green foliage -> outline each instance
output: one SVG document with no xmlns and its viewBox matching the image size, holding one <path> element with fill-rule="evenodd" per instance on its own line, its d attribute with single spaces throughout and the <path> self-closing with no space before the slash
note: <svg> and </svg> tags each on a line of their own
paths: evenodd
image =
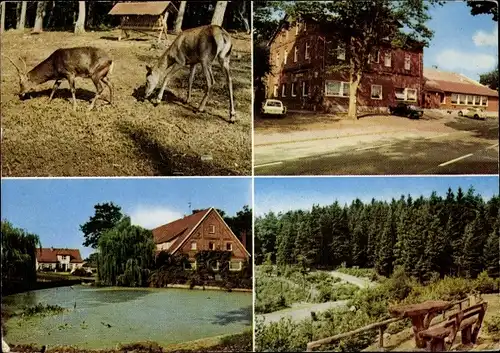
<svg viewBox="0 0 500 353">
<path fill-rule="evenodd" d="M 486 330 L 491 337 L 493 339 L 496 341 L 500 341 L 500 313 L 498 313 L 491 318 L 485 321 L 484 325 Z"/>
<path fill-rule="evenodd" d="M 99 240 L 103 233 L 111 229 L 122 219 L 123 215 L 120 207 L 111 202 L 107 202 L 109 203 L 97 204 L 94 207 L 95 211 L 94 215 L 90 217 L 88 221 L 80 226 L 80 230 L 83 234 L 85 240 L 84 241 L 83 246 L 97 248 L 99 243 Z"/>
<path fill-rule="evenodd" d="M 489 86 L 491 89 L 498 90 L 499 76 L 499 70 L 497 67 L 495 70 L 482 74 L 480 74 L 480 78 L 479 82 L 484 85 Z"/>
<path fill-rule="evenodd" d="M 35 316 L 42 316 L 53 315 L 61 313 L 67 310 L 60 306 L 56 305 L 45 305 L 41 303 L 38 303 L 37 305 L 29 307 L 25 307 L 21 313 L 20 316 L 23 318 L 27 318 Z"/>
<path fill-rule="evenodd" d="M 83 268 L 76 268 L 75 270 L 71 272 L 72 277 L 73 276 L 76 276 L 87 277 L 92 275 Z"/>
<path fill-rule="evenodd" d="M 496 22 L 498 22 L 498 3 L 494 1 L 489 1 L 485 0 L 481 1 L 473 0 L 467 0 L 467 4 L 471 9 L 471 13 L 473 16 L 483 14 L 492 15 L 492 20 Z"/>
<path fill-rule="evenodd" d="M 131 225 L 129 217 L 124 217 L 115 227 L 103 233 L 99 240 L 98 279 L 103 283 L 107 285 L 138 286 L 146 286 L 149 275 L 149 270 L 153 265 L 153 260 L 155 246 L 151 231 L 138 226 Z"/>
<path fill-rule="evenodd" d="M 36 249 L 41 248 L 41 244 L 38 235 L 30 233 L 19 228 L 15 228 L 9 221 L 1 220 L 1 244 L 2 266 L 2 286 L 6 287 L 11 286 L 12 281 L 21 281 L 28 284 L 36 282 Z"/>
<path fill-rule="evenodd" d="M 306 288 L 293 281 L 280 277 L 268 276 L 259 276 L 256 278 L 255 291 L 255 312 L 260 313 L 267 313 L 283 309 L 290 306 L 294 303 L 305 301 L 309 298 L 309 286 Z"/>
</svg>

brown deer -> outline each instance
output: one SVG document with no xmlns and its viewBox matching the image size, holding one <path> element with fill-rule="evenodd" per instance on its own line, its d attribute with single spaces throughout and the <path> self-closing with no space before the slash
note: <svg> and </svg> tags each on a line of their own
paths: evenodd
<svg viewBox="0 0 500 353">
<path fill-rule="evenodd" d="M 73 103 L 73 109 L 76 110 L 75 83 L 75 77 L 90 78 L 96 87 L 96 94 L 92 101 L 88 110 L 92 110 L 96 101 L 104 90 L 103 83 L 109 88 L 110 94 L 109 104 L 112 104 L 113 94 L 113 87 L 107 75 L 112 72 L 113 64 L 112 59 L 101 49 L 93 47 L 75 47 L 58 49 L 52 53 L 49 57 L 40 63 L 27 73 L 26 63 L 22 59 L 24 66 L 24 72 L 19 68 L 12 59 L 4 55 L 15 67 L 19 75 L 20 90 L 19 97 L 24 98 L 27 93 L 32 90 L 38 85 L 48 81 L 55 80 L 48 102 L 52 101 L 55 92 L 60 85 L 62 79 L 66 79 L 69 83 L 72 95 Z"/>
<path fill-rule="evenodd" d="M 219 26 L 213 25 L 208 25 L 186 30 L 180 33 L 170 46 L 159 59 L 157 63 L 154 67 L 147 66 L 145 98 L 149 98 L 157 87 L 162 87 L 153 102 L 156 106 L 162 100 L 165 88 L 170 77 L 176 72 L 184 66 L 189 65 L 190 69 L 187 98 L 185 102 L 189 103 L 191 96 L 191 91 L 197 64 L 201 64 L 207 83 L 206 91 L 198 109 L 199 112 L 203 112 L 215 82 L 212 70 L 212 64 L 216 58 L 225 73 L 228 86 L 230 108 L 229 119 L 231 123 L 234 123 L 236 114 L 234 106 L 232 81 L 229 64 L 232 45 L 231 36 L 224 29 Z"/>
</svg>

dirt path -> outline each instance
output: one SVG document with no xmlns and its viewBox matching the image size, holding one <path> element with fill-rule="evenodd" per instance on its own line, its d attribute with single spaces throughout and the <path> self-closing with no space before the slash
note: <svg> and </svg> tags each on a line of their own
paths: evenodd
<svg viewBox="0 0 500 353">
<path fill-rule="evenodd" d="M 335 271 L 330 271 L 332 272 L 328 272 L 334 277 L 337 277 L 341 279 L 346 282 L 353 284 L 361 288 L 373 287 L 377 284 L 376 283 L 364 278 L 361 278 Z"/>
</svg>

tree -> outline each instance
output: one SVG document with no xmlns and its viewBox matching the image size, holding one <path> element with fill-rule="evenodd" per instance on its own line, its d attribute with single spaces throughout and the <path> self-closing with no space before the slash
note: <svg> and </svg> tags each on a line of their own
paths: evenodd
<svg viewBox="0 0 500 353">
<path fill-rule="evenodd" d="M 247 34 L 250 34 L 250 28 L 249 23 L 247 17 L 247 10 L 246 12 L 247 6 L 247 0 L 235 0 L 231 2 L 236 5 L 235 6 L 235 10 L 237 19 L 241 22 L 242 22 L 244 27 Z"/>
<path fill-rule="evenodd" d="M 6 3 L 7 2 L 4 1 L 0 2 L 0 33 L 3 33 L 5 30 L 5 17 Z"/>
<path fill-rule="evenodd" d="M 343 72 L 347 70 L 349 83 L 349 101 L 348 116 L 352 119 L 357 119 L 357 99 L 358 89 L 364 73 L 369 65 L 370 55 L 378 48 L 389 43 L 394 47 L 404 47 L 416 45 L 427 45 L 427 41 L 432 37 L 432 31 L 426 27 L 425 22 L 430 18 L 427 12 L 429 6 L 427 2 L 422 0 L 404 0 L 395 2 L 388 0 L 377 0 L 361 2 L 357 0 L 322 2 L 297 2 L 291 12 L 294 19 L 319 22 L 325 32 L 334 44 L 330 51 L 335 59 L 329 65 L 327 71 L 334 72 Z M 408 33 L 400 30 L 401 26 L 406 26 Z M 337 57 L 341 52 L 343 59 Z"/>
<path fill-rule="evenodd" d="M 46 12 L 46 1 L 38 1 L 37 4 L 36 13 L 35 24 L 33 29 L 33 33 L 39 33 L 43 31 L 43 22 Z"/>
<path fill-rule="evenodd" d="M 176 33 L 180 33 L 182 29 L 182 24 L 186 7 L 187 1 L 181 1 L 179 9 L 175 23 L 175 27 L 174 32 Z"/>
<path fill-rule="evenodd" d="M 498 22 L 498 1 L 467 0 L 467 4 L 471 9 L 471 13 L 474 17 L 475 16 L 479 14 L 485 14 L 492 15 L 492 20 Z"/>
<path fill-rule="evenodd" d="M 85 33 L 85 21 L 86 15 L 85 11 L 86 11 L 85 5 L 85 1 L 79 1 L 79 5 L 78 18 L 75 24 L 74 33 L 78 35 L 79 34 Z"/>
<path fill-rule="evenodd" d="M 88 246 L 93 248 L 97 248 L 100 237 L 106 231 L 112 228 L 122 219 L 123 215 L 121 211 L 121 207 L 117 206 L 112 202 L 107 203 L 94 205 L 95 213 L 88 221 L 80 226 L 80 231 L 82 231 L 84 235 L 84 246 Z"/>
<path fill-rule="evenodd" d="M 213 25 L 217 25 L 222 26 L 227 5 L 227 1 L 217 1 L 217 2 L 213 15 L 211 23 Z"/>
<path fill-rule="evenodd" d="M 21 4 L 21 8 L 17 23 L 16 29 L 19 30 L 24 30 L 26 21 L 27 2 L 28 1 L 21 1 L 20 4 Z"/>
<path fill-rule="evenodd" d="M 478 81 L 482 84 L 487 86 L 491 88 L 491 89 L 498 90 L 499 76 L 499 69 L 497 68 L 494 70 L 480 75 L 480 80 Z"/>
</svg>

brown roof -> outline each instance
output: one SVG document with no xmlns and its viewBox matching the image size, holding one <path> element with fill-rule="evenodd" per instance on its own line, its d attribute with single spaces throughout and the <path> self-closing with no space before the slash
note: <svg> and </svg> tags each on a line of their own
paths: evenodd
<svg viewBox="0 0 500 353">
<path fill-rule="evenodd" d="M 425 88 L 434 91 L 439 90 L 447 92 L 456 93 L 490 96 L 498 97 L 498 92 L 487 87 L 474 80 L 471 79 L 461 74 L 450 72 L 446 72 L 431 68 L 424 68 L 424 76 L 426 80 Z"/>
<path fill-rule="evenodd" d="M 149 2 L 122 2 L 115 4 L 109 13 L 109 15 L 160 15 L 164 13 L 171 4 L 173 6 L 168 10 L 173 9 L 177 10 L 173 4 L 169 1 L 153 1 Z"/>
<path fill-rule="evenodd" d="M 184 240 L 185 236 L 186 238 L 196 226 L 209 212 L 213 208 L 209 208 L 198 212 L 193 214 L 156 228 L 152 230 L 154 240 L 156 244 L 162 243 L 170 241 L 175 240 L 174 244 L 172 244 L 170 248 L 173 249 Z"/>
<path fill-rule="evenodd" d="M 43 263 L 58 263 L 57 255 L 65 255 L 63 256 L 70 255 L 70 263 L 81 263 L 83 262 L 81 258 L 80 251 L 77 249 L 48 248 L 44 248 L 40 249 L 38 248 L 36 252 L 37 261 Z"/>
</svg>

